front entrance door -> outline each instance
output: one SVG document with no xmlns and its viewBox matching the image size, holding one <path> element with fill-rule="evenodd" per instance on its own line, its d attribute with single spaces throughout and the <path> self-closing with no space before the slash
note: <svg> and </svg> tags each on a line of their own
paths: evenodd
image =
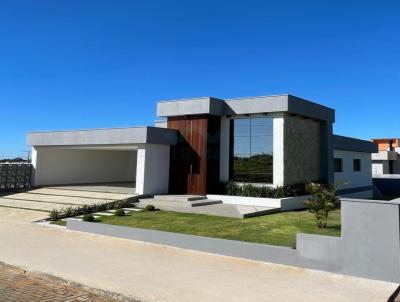
<svg viewBox="0 0 400 302">
<path fill-rule="evenodd" d="M 177 194 L 206 194 L 207 168 L 207 129 L 208 121 L 207 117 L 201 116 L 192 116 L 188 117 L 168 118 L 168 128 L 179 130 L 179 137 L 177 146 L 171 146 L 170 183 L 170 193 Z"/>
</svg>

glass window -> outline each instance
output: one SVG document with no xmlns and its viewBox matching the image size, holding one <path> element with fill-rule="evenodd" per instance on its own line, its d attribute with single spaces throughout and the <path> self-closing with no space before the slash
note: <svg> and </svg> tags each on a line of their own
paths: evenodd
<svg viewBox="0 0 400 302">
<path fill-rule="evenodd" d="M 353 171 L 356 172 L 360 172 L 361 170 L 361 160 L 359 159 L 353 159 Z"/>
<path fill-rule="evenodd" d="M 246 118 L 234 119 L 232 123 L 233 127 L 233 163 L 231 179 L 234 181 L 256 183 L 273 183 L 273 129 L 272 119 L 267 117 L 261 117 L 259 118 Z"/>
<path fill-rule="evenodd" d="M 334 161 L 334 172 L 343 172 L 343 159 L 339 158 L 335 158 Z"/>
</svg>

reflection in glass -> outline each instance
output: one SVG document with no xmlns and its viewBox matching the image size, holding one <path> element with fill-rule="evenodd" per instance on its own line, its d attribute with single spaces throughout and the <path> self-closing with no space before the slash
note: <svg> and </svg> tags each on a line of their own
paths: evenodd
<svg viewBox="0 0 400 302">
<path fill-rule="evenodd" d="M 255 118 L 233 119 L 233 171 L 232 180 L 239 182 L 262 183 L 273 183 L 273 132 L 272 119 L 267 117 L 259 117 Z"/>
</svg>

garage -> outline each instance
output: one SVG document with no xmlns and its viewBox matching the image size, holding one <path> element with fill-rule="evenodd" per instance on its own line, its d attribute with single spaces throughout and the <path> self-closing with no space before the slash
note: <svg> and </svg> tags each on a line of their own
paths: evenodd
<svg viewBox="0 0 400 302">
<path fill-rule="evenodd" d="M 121 186 L 133 188 L 135 194 L 168 194 L 170 145 L 176 144 L 176 130 L 152 127 L 132 127 L 130 128 L 103 129 L 50 132 L 35 132 L 28 134 L 28 144 L 32 146 L 32 164 L 34 169 L 32 186 L 36 187 L 87 184 L 120 184 Z"/>
<path fill-rule="evenodd" d="M 136 175 L 137 151 L 132 147 L 125 147 L 123 150 L 116 147 L 80 147 L 71 148 L 53 147 L 37 147 L 36 166 L 41 168 L 36 170 L 34 182 L 36 186 L 71 184 L 106 183 L 128 183 L 135 187 Z"/>
</svg>

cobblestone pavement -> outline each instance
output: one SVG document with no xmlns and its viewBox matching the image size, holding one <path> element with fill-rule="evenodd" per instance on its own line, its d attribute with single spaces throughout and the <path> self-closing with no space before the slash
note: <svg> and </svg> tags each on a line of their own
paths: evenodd
<svg viewBox="0 0 400 302">
<path fill-rule="evenodd" d="M 117 301 L 113 299 L 101 297 L 100 296 L 89 292 L 81 288 L 78 288 L 61 281 L 45 277 L 41 277 L 35 274 L 11 266 L 5 265 L 0 263 L 0 301 L 5 302 L 14 302 L 18 301 L 35 302 L 84 302 L 88 301 L 99 302 L 106 302 Z"/>
</svg>

